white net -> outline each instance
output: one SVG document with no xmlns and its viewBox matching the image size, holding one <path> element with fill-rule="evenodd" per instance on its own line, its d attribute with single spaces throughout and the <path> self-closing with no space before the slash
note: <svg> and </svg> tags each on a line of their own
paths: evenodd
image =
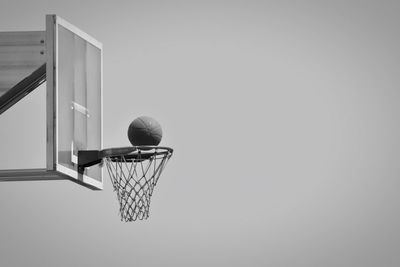
<svg viewBox="0 0 400 267">
<path fill-rule="evenodd" d="M 114 191 L 116 191 L 120 207 L 121 220 L 126 222 L 147 219 L 149 216 L 149 211 L 152 193 L 157 182 L 161 174 L 172 154 L 172 150 L 167 150 L 163 148 L 156 148 L 149 151 L 145 151 L 138 148 L 135 152 L 125 155 L 119 155 L 107 156 L 104 160 L 113 185 Z"/>
</svg>

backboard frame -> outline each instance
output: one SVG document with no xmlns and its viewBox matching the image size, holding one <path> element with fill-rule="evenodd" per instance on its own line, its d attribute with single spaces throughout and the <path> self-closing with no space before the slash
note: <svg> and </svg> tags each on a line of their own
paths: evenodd
<svg viewBox="0 0 400 267">
<path fill-rule="evenodd" d="M 101 75 L 100 89 L 101 101 L 101 113 L 103 112 L 103 55 L 102 44 L 94 38 L 63 19 L 55 15 L 46 15 L 46 44 L 47 60 L 46 64 L 47 80 L 47 151 L 46 156 L 47 170 L 58 172 L 72 180 L 93 189 L 103 189 L 103 173 L 101 170 L 101 176 L 99 181 L 85 174 L 78 171 L 78 162 L 74 155 L 71 155 L 72 159 L 76 166 L 75 169 L 70 169 L 58 163 L 58 144 L 59 130 L 58 115 L 59 110 L 57 105 L 59 88 L 58 65 L 59 60 L 57 51 L 59 39 L 58 27 L 61 26 L 78 36 L 97 48 L 101 51 L 101 65 L 100 69 Z M 103 148 L 103 114 L 101 114 L 101 126 L 100 133 L 101 145 L 100 149 Z"/>
</svg>

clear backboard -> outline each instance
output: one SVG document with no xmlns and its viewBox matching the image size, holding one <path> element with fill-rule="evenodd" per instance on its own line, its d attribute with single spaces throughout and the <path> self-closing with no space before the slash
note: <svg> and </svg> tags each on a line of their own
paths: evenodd
<svg viewBox="0 0 400 267">
<path fill-rule="evenodd" d="M 102 184 L 102 168 L 98 165 L 86 169 L 84 173 L 79 173 L 77 167 L 79 150 L 102 150 L 102 44 L 90 36 L 64 20 L 54 15 L 47 15 L 46 20 L 46 25 L 47 77 L 47 118 L 53 118 L 47 121 L 48 138 L 47 149 L 47 169 L 57 171 L 83 183 L 92 185 L 100 188 Z"/>
<path fill-rule="evenodd" d="M 43 168 L 11 169 L 0 169 L 0 181 L 69 179 L 93 189 L 103 189 L 103 176 L 101 166 L 95 165 L 78 172 L 78 150 L 102 150 L 102 90 L 103 86 L 102 57 L 102 44 L 89 35 L 56 15 L 46 15 L 46 31 L 24 32 L 10 32 L 0 33 L 0 64 L 1 68 L 0 77 L 0 114 L 6 114 L 10 106 L 22 104 L 18 102 L 46 80 L 46 141 L 46 164 Z"/>
</svg>

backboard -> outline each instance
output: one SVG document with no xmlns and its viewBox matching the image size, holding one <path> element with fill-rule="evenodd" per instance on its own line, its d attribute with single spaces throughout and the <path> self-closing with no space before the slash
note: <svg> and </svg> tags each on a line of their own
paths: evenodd
<svg viewBox="0 0 400 267">
<path fill-rule="evenodd" d="M 47 83 L 47 118 L 53 118 L 47 121 L 48 138 L 47 149 L 47 169 L 57 171 L 83 183 L 92 185 L 96 187 L 102 187 L 102 169 L 97 165 L 85 170 L 85 173 L 79 173 L 77 167 L 79 150 L 102 149 L 102 44 L 90 36 L 64 20 L 54 15 L 47 15 L 46 20 L 46 30 L 47 72 L 48 76 Z"/>
<path fill-rule="evenodd" d="M 5 76 L 0 74 L 0 114 L 7 111 L 11 106 L 15 105 L 45 80 L 46 88 L 46 167 L 34 169 L 22 169 L 0 170 L 0 181 L 21 180 L 36 180 L 69 179 L 93 189 L 103 189 L 103 176 L 101 167 L 98 165 L 87 168 L 82 172 L 78 172 L 78 150 L 102 150 L 102 108 L 103 73 L 102 44 L 89 35 L 56 15 L 46 15 L 46 31 L 0 33 L 0 54 L 3 50 L 6 57 L 0 58 L 0 66 L 4 65 L 2 69 L 12 74 Z M 10 62 L 17 58 L 19 62 Z"/>
</svg>

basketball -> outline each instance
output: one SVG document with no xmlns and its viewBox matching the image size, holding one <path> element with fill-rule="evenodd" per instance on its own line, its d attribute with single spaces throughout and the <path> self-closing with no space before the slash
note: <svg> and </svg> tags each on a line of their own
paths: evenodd
<svg viewBox="0 0 400 267">
<path fill-rule="evenodd" d="M 160 142 L 162 138 L 162 129 L 160 124 L 154 119 L 150 117 L 146 116 L 141 116 L 132 121 L 128 129 L 128 136 L 129 140 L 133 146 L 146 146 L 144 145 L 153 146 L 157 146 Z"/>
</svg>

